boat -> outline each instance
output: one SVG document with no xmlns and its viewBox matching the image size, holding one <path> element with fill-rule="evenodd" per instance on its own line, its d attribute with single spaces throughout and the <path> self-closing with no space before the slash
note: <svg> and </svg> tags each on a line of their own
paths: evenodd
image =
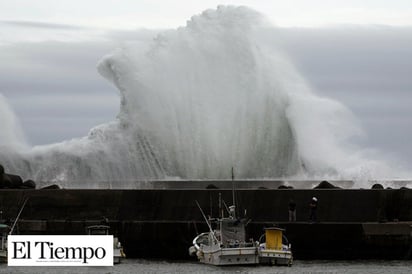
<svg viewBox="0 0 412 274">
<path fill-rule="evenodd" d="M 234 174 L 234 169 L 232 166 L 232 199 L 233 205 L 228 207 L 219 194 L 219 206 L 220 218 L 215 219 L 207 218 L 197 200 L 196 203 L 203 216 L 209 228 L 209 232 L 202 233 L 195 237 L 193 241 L 193 245 L 189 249 L 189 255 L 196 256 L 201 263 L 219 266 L 228 265 L 255 265 L 259 263 L 258 252 L 257 253 L 258 242 L 254 242 L 253 239 L 246 240 L 246 234 L 245 227 L 249 221 L 244 218 L 237 218 L 236 213 L 235 197 Z M 228 212 L 228 216 L 224 217 L 224 212 L 222 208 L 222 200 Z M 212 230 L 212 222 L 216 223 L 216 228 Z"/>
<path fill-rule="evenodd" d="M 233 205 L 228 208 L 223 200 L 223 203 L 228 212 L 228 217 L 225 217 L 222 208 L 222 201 L 220 192 L 219 194 L 219 206 L 220 218 L 215 219 L 209 218 L 208 220 L 197 200 L 196 203 L 208 226 L 210 232 L 204 232 L 196 236 L 193 240 L 193 245 L 189 249 L 189 255 L 196 256 L 201 263 L 220 266 L 227 265 L 255 265 L 259 264 L 282 265 L 292 265 L 293 258 L 291 250 L 291 246 L 283 234 L 283 229 L 273 227 L 265 229 L 265 234 L 261 237 L 266 242 L 256 241 L 252 239 L 246 240 L 246 234 L 245 227 L 250 220 L 243 218 L 237 218 L 236 214 L 234 178 L 234 170 L 232 167 L 232 195 Z M 212 229 L 213 222 L 216 223 L 216 228 Z"/>
<path fill-rule="evenodd" d="M 246 242 L 246 237 L 245 228 L 248 222 L 246 219 L 237 219 L 235 213 L 235 206 L 229 206 L 229 216 L 216 219 L 206 219 L 205 215 L 197 202 L 209 228 L 209 232 L 204 232 L 196 236 L 193 241 L 193 245 L 189 249 L 189 255 L 194 256 L 202 263 L 220 266 L 227 265 L 255 265 L 259 264 L 264 265 L 283 266 L 292 266 L 293 260 L 291 245 L 284 234 L 284 229 L 276 227 L 272 227 L 264 228 L 265 232 L 256 243 L 251 239 Z M 212 229 L 213 222 L 216 222 L 216 228 Z"/>
<path fill-rule="evenodd" d="M 121 261 L 121 259 L 126 257 L 124 251 L 123 253 L 123 248 L 120 241 L 119 242 L 118 237 L 113 237 L 113 260 L 114 264 L 119 264 Z M 89 235 L 109 235 L 110 226 L 104 225 L 91 225 L 93 226 L 89 226 L 86 228 L 88 236 Z"/>
<path fill-rule="evenodd" d="M 255 242 L 251 239 L 247 241 L 246 238 L 245 227 L 247 223 L 247 219 L 236 218 L 235 210 L 236 209 L 234 205 L 229 207 L 229 216 L 227 217 L 222 216 L 214 220 L 206 218 L 198 203 L 199 208 L 209 227 L 209 232 L 202 233 L 195 237 L 193 241 L 193 245 L 189 249 L 189 254 L 192 256 L 196 256 L 201 263 L 220 266 L 227 265 L 255 265 L 259 263 L 258 253 L 257 250 L 258 242 Z M 212 222 L 216 222 L 216 228 L 212 230 Z"/>
<path fill-rule="evenodd" d="M 13 223 L 11 227 L 9 225 L 2 223 L 0 223 L 0 263 L 7 263 L 8 261 L 8 244 L 7 239 L 8 241 L 8 235 L 12 235 L 17 224 L 19 220 L 21 214 L 26 204 L 29 199 L 28 197 L 24 197 L 23 203 L 18 213 L 16 218 Z M 1 210 L 0 212 L 0 216 L 2 216 L 3 212 Z"/>
<path fill-rule="evenodd" d="M 8 258 L 7 247 L 7 239 L 10 228 L 8 225 L 4 224 L 0 224 L 0 263 L 6 263 Z"/>
<path fill-rule="evenodd" d="M 260 264 L 281 265 L 291 266 L 293 262 L 293 256 L 291 248 L 291 245 L 284 234 L 284 229 L 276 227 L 265 228 L 265 234 L 260 237 L 258 251 L 259 261 Z"/>
</svg>

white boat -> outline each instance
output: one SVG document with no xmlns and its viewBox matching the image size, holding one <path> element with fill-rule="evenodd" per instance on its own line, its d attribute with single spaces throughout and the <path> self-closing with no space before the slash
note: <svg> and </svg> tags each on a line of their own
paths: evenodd
<svg viewBox="0 0 412 274">
<path fill-rule="evenodd" d="M 123 248 L 117 237 L 113 237 L 113 260 L 114 264 L 118 264 L 120 263 L 122 258 L 125 258 L 125 253 L 123 252 Z M 89 226 L 87 227 L 87 231 L 88 235 L 109 235 L 109 233 L 110 227 L 106 225 L 92 225 L 94 226 Z"/>
<path fill-rule="evenodd" d="M 7 239 L 10 228 L 8 225 L 4 224 L 0 224 L 0 263 L 6 263 L 7 261 L 8 256 L 7 249 Z"/>
<path fill-rule="evenodd" d="M 235 194 L 234 179 L 234 170 L 232 167 L 232 195 L 233 205 L 227 208 L 225 203 L 223 202 L 228 212 L 229 217 L 224 217 L 221 195 L 219 193 L 219 206 L 220 218 L 216 219 L 207 219 L 202 209 L 197 201 L 196 202 L 209 228 L 209 232 L 202 233 L 195 237 L 193 241 L 193 245 L 189 249 L 189 255 L 193 256 L 197 256 L 198 260 L 202 263 L 220 266 L 227 265 L 253 265 L 260 264 L 283 265 L 292 265 L 293 258 L 290 246 L 283 234 L 283 230 L 279 228 L 265 228 L 265 242 L 255 242 L 251 239 L 247 241 L 245 229 L 247 223 L 246 219 L 236 218 Z M 212 230 L 212 221 L 216 221 L 216 228 Z"/>
<path fill-rule="evenodd" d="M 235 206 L 231 206 L 229 209 L 229 217 L 224 217 L 216 219 L 216 229 L 212 230 L 212 220 L 206 220 L 210 230 L 209 232 L 202 233 L 193 239 L 193 246 L 189 248 L 189 254 L 193 256 L 197 256 L 198 260 L 202 263 L 214 265 L 251 265 L 259 263 L 257 248 L 258 242 L 254 242 L 253 240 L 246 241 L 245 227 L 246 223 L 246 219 L 239 219 L 235 218 Z"/>
<path fill-rule="evenodd" d="M 25 196 L 22 206 L 21 206 L 18 214 L 11 227 L 5 224 L 1 223 L 0 224 L 0 263 L 7 263 L 8 259 L 8 244 L 7 239 L 8 241 L 8 235 L 12 235 L 22 212 L 29 198 Z M 0 215 L 2 215 L 3 211 L 0 211 Z"/>
<path fill-rule="evenodd" d="M 284 265 L 291 266 L 293 262 L 293 257 L 292 253 L 291 246 L 283 233 L 284 231 L 283 229 L 275 227 L 265 228 L 265 234 L 261 237 L 259 246 L 258 250 L 259 260 L 259 264 L 279 265 Z M 261 240 L 264 239 L 264 242 Z"/>
</svg>

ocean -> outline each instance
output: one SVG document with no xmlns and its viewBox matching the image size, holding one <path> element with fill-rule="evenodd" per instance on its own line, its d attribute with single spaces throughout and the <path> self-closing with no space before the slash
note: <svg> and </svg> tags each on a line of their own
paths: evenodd
<svg viewBox="0 0 412 274">
<path fill-rule="evenodd" d="M 304 261 L 295 261 L 292 267 L 260 266 L 232 266 L 220 267 L 205 265 L 196 262 L 188 261 L 166 261 L 135 259 L 125 259 L 121 264 L 110 267 L 13 267 L 5 265 L 0 265 L 0 273 L 56 273 L 60 274 L 71 273 L 103 273 L 107 274 L 112 273 L 209 273 L 273 273 L 286 274 L 290 273 L 331 274 L 346 273 L 350 274 L 367 273 L 385 274 L 396 273 L 411 273 L 412 269 L 412 261 L 359 260 L 353 261 L 332 261 L 326 260 Z"/>
</svg>

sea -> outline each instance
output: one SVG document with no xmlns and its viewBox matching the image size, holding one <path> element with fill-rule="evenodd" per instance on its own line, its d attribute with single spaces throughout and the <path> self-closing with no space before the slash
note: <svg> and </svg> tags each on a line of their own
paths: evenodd
<svg viewBox="0 0 412 274">
<path fill-rule="evenodd" d="M 295 261 L 292 267 L 283 266 L 229 266 L 221 267 L 206 265 L 190 261 L 167 261 L 134 259 L 124 259 L 122 263 L 114 266 L 106 267 L 29 267 L 15 267 L 4 265 L 0 265 L 0 273 L 37 273 L 41 274 L 54 273 L 62 274 L 69 273 L 100 273 L 104 274 L 119 273 L 206 273 L 210 274 L 215 273 L 277 273 L 281 274 L 296 273 L 320 274 L 361 273 L 380 273 L 384 274 L 397 273 L 412 273 L 412 261 L 368 260 L 344 261 L 317 260 L 311 261 Z"/>
</svg>

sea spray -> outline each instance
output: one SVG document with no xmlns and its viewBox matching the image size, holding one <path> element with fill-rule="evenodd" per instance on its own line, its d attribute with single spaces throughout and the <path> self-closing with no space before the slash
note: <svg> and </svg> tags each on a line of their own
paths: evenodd
<svg viewBox="0 0 412 274">
<path fill-rule="evenodd" d="M 13 112 L 9 104 L 4 96 L 0 92 L 0 115 L 1 119 L 0 142 L 0 153 L 5 151 L 26 149 L 28 146 L 25 137 L 21 128 L 18 120 L 16 116 Z"/>
<path fill-rule="evenodd" d="M 276 32 L 259 13 L 244 7 L 220 7 L 215 10 L 208 10 L 191 18 L 184 27 L 159 33 L 152 41 L 130 43 L 106 56 L 99 62 L 98 71 L 119 89 L 121 108 L 116 120 L 93 128 L 86 137 L 11 153 L 0 151 L 0 161 L 12 171 L 39 181 L 58 182 L 66 187 L 99 187 L 99 182 L 109 182 L 109 187 L 137 187 L 133 181 L 171 178 L 192 179 L 228 179 L 231 175 L 230 170 L 234 167 L 237 178 L 320 178 L 351 179 L 365 173 L 364 170 L 386 170 L 381 162 L 367 160 L 357 148 L 350 146 L 349 139 L 360 132 L 356 122 L 349 111 L 338 102 L 315 96 L 283 55 L 279 53 L 272 39 L 266 39 L 268 35 L 276 38 Z"/>
</svg>

